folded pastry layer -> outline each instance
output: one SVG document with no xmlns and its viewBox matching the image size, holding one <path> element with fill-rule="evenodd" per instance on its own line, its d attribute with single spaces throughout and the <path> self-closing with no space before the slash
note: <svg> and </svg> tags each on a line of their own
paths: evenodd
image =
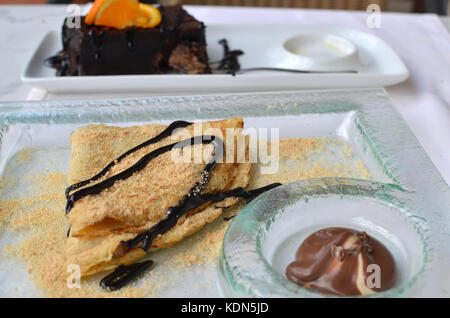
<svg viewBox="0 0 450 318">
<path fill-rule="evenodd" d="M 128 250 L 122 243 L 134 238 L 138 234 L 149 229 L 165 217 L 169 208 L 176 206 L 202 179 L 205 167 L 217 153 L 216 146 L 211 143 L 188 145 L 182 149 L 172 149 L 158 155 L 125 178 L 118 179 L 96 193 L 81 196 L 74 201 L 67 215 L 71 229 L 66 248 L 66 264 L 79 264 L 83 276 L 106 270 L 112 269 L 121 264 L 130 264 L 146 254 L 139 246 Z M 248 153 L 248 145 L 242 133 L 243 123 L 242 117 L 227 120 L 188 125 L 155 142 L 140 148 L 125 156 L 120 156 L 147 140 L 158 136 L 169 127 L 164 125 L 148 125 L 124 128 L 101 125 L 91 125 L 77 129 L 71 136 L 72 155 L 70 164 L 69 183 L 74 184 L 90 179 L 114 161 L 103 175 L 68 191 L 69 198 L 81 190 L 101 185 L 128 171 L 132 167 L 138 166 L 147 155 L 179 141 L 198 136 L 215 136 L 223 142 L 223 161 L 228 158 L 227 151 L 233 150 L 235 160 L 217 163 L 208 176 L 208 180 L 201 193 L 213 193 L 226 191 L 248 185 L 250 174 L 250 163 L 240 163 L 236 161 L 237 146 L 243 142 L 245 152 Z M 168 247 L 196 231 L 219 216 L 223 208 L 238 202 L 236 198 L 228 198 L 219 203 L 208 203 L 182 216 L 172 228 L 152 241 L 151 249 Z M 184 160 L 174 160 L 187 153 Z"/>
</svg>

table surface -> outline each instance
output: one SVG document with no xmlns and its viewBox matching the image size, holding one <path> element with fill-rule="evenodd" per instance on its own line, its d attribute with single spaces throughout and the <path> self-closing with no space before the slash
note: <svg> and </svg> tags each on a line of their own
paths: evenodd
<svg viewBox="0 0 450 318">
<path fill-rule="evenodd" d="M 304 23 L 334 23 L 359 28 L 383 38 L 401 56 L 411 73 L 410 79 L 402 84 L 387 88 L 387 92 L 391 97 L 398 111 L 403 117 L 445 180 L 450 185 L 450 39 L 448 32 L 450 28 L 450 17 L 439 17 L 428 14 L 404 14 L 382 13 L 382 28 L 378 30 L 365 28 L 367 14 L 360 12 L 290 9 L 207 7 L 187 6 L 188 10 L 198 19 L 207 23 L 256 23 L 260 22 L 271 23 L 283 22 Z M 50 30 L 59 30 L 63 19 L 67 14 L 66 5 L 35 5 L 33 6 L 0 6 L 0 93 L 0 101 L 15 101 L 29 99 L 32 88 L 22 83 L 20 77 L 27 61 L 43 36 Z M 42 98 L 51 99 L 86 98 L 93 95 L 53 95 L 42 95 Z"/>
</svg>

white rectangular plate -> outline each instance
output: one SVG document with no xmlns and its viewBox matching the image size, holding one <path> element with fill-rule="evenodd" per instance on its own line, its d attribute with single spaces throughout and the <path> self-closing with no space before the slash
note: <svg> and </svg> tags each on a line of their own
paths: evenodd
<svg viewBox="0 0 450 318">
<path fill-rule="evenodd" d="M 268 24 L 234 25 L 208 24 L 206 33 L 210 62 L 222 59 L 222 48 L 218 41 L 223 38 L 227 38 L 231 49 L 241 49 L 246 53 L 240 57 L 241 68 L 258 67 L 285 67 L 289 66 L 286 56 L 282 54 L 284 41 L 293 36 L 309 34 L 330 34 L 340 36 L 354 43 L 358 50 L 361 63 L 357 68 L 358 74 L 307 74 L 276 72 L 253 72 L 235 76 L 224 74 L 198 75 L 140 75 L 56 77 L 54 70 L 44 65 L 44 60 L 58 52 L 62 48 L 59 31 L 49 31 L 34 52 L 21 77 L 24 83 L 53 92 L 144 92 L 148 93 L 219 92 L 234 92 L 325 88 L 370 87 L 388 86 L 400 83 L 408 78 L 409 72 L 402 61 L 390 46 L 380 39 L 370 34 L 354 29 L 332 25 L 312 25 L 294 24 L 272 25 Z"/>
</svg>

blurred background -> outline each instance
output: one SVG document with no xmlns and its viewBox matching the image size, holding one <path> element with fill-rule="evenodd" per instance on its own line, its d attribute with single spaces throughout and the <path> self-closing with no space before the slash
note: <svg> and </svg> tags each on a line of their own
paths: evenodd
<svg viewBox="0 0 450 318">
<path fill-rule="evenodd" d="M 172 4 L 176 3 L 192 5 L 212 5 L 235 6 L 261 6 L 276 7 L 299 8 L 315 8 L 330 9 L 353 10 L 365 10 L 369 4 L 375 3 L 379 5 L 383 11 L 404 12 L 412 12 L 421 13 L 430 12 L 442 15 L 449 15 L 449 0 L 161 0 L 157 1 L 145 0 L 141 0 L 142 2 L 151 3 Z M 90 2 L 87 0 L 77 0 L 73 1 L 67 0 L 0 0 L 0 4 L 34 4 L 57 3 L 85 3 Z"/>
</svg>

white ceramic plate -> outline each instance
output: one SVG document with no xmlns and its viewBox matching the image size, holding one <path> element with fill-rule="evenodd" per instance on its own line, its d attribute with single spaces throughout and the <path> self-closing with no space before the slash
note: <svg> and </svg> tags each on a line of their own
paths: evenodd
<svg viewBox="0 0 450 318">
<path fill-rule="evenodd" d="M 407 79 L 409 75 L 407 68 L 391 47 L 375 36 L 358 30 L 334 25 L 309 25 L 295 24 L 273 25 L 265 24 L 243 25 L 232 25 L 208 24 L 207 29 L 208 54 L 211 61 L 221 60 L 223 47 L 217 43 L 222 38 L 227 38 L 231 49 L 241 49 L 246 53 L 240 57 L 241 68 L 262 67 L 273 67 L 310 70 L 333 70 L 352 69 L 357 70 L 358 74 L 307 74 L 276 72 L 252 72 L 235 76 L 222 74 L 202 75 L 139 75 L 56 77 L 54 70 L 44 65 L 44 60 L 58 52 L 62 48 L 59 32 L 51 31 L 44 38 L 33 54 L 22 75 L 22 81 L 36 87 L 42 88 L 52 92 L 101 92 L 116 91 L 159 93 L 196 92 L 224 92 L 286 90 L 313 88 L 376 87 L 394 85 Z M 336 40 L 354 46 L 356 52 L 342 48 L 341 52 L 336 52 Z M 322 39 L 328 39 L 333 38 L 331 45 L 327 42 L 316 42 Z M 292 49 L 292 45 L 298 45 L 298 49 Z"/>
</svg>

